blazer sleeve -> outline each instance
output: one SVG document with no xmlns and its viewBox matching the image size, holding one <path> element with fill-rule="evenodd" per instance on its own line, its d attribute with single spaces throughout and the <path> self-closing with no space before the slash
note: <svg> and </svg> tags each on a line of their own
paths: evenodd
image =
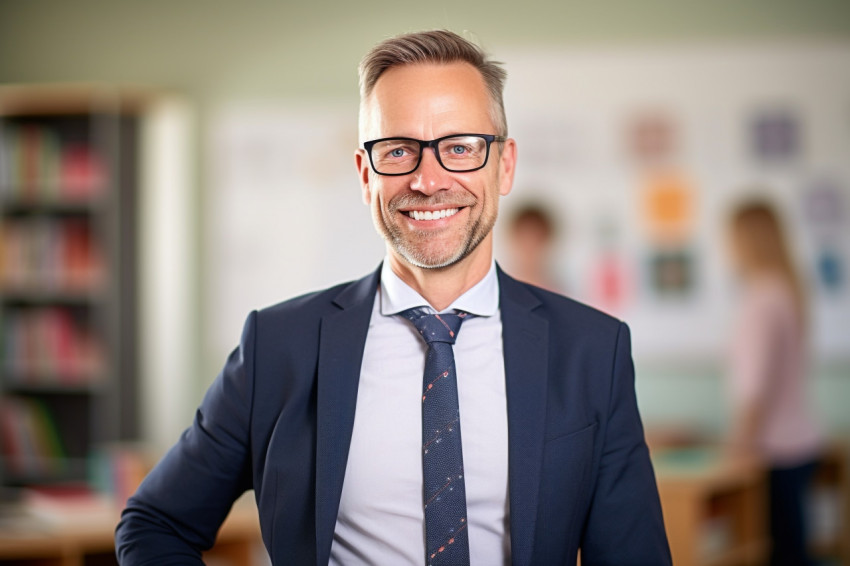
<svg viewBox="0 0 850 566">
<path fill-rule="evenodd" d="M 664 566 L 672 563 L 664 526 L 656 482 L 636 402 L 634 368 L 631 356 L 629 327 L 620 322 L 611 376 L 610 397 L 601 455 L 596 482 L 582 543 L 581 556 L 583 566 Z"/>
<path fill-rule="evenodd" d="M 116 530 L 116 551 L 119 563 L 125 566 L 145 565 L 202 564 L 201 553 L 213 546 L 219 528 L 235 501 L 251 484 L 249 441 L 253 386 L 254 345 L 256 316 L 254 311 L 246 322 L 239 347 L 230 355 L 222 371 L 208 390 L 196 414 L 192 424 L 143 481 L 136 493 L 129 499 Z"/>
</svg>

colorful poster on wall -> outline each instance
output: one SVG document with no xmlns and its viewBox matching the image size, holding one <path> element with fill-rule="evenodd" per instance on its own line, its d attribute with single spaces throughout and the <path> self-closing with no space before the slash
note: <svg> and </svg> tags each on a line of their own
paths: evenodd
<svg viewBox="0 0 850 566">
<path fill-rule="evenodd" d="M 829 178 L 819 178 L 803 191 L 803 210 L 808 230 L 817 235 L 827 235 L 842 231 L 846 228 L 846 214 L 844 198 L 839 182 L 835 179 Z"/>
<path fill-rule="evenodd" d="M 608 250 L 594 257 L 590 269 L 590 291 L 589 302 L 598 309 L 618 317 L 628 303 L 631 293 L 632 282 L 626 263 L 626 258 L 615 250 Z"/>
<path fill-rule="evenodd" d="M 594 252 L 590 258 L 587 270 L 587 300 L 594 306 L 614 316 L 621 316 L 633 297 L 635 284 L 633 276 L 634 271 L 629 261 L 629 254 L 624 251 L 624 235 L 622 227 L 622 219 L 612 214 L 608 211 L 604 211 L 596 217 L 592 227 L 593 245 Z"/>
<path fill-rule="evenodd" d="M 685 244 L 693 235 L 693 226 L 695 218 L 695 193 L 692 186 L 683 175 L 673 172 L 664 172 L 655 174 L 649 177 L 645 184 L 643 192 L 643 203 L 644 223 L 650 240 L 657 244 Z"/>
<path fill-rule="evenodd" d="M 845 285 L 844 263 L 842 253 L 850 239 L 850 227 L 847 222 L 847 211 L 845 205 L 845 195 L 837 179 L 830 177 L 820 177 L 803 192 L 802 199 L 803 216 L 805 227 L 813 244 L 814 273 L 819 289 L 825 291 L 825 297 L 834 297 L 842 291 Z"/>
<path fill-rule="evenodd" d="M 696 284 L 695 264 L 693 255 L 688 249 L 660 249 L 652 253 L 649 259 L 649 279 L 651 289 L 656 296 L 661 298 L 684 297 L 692 295 Z"/>
<path fill-rule="evenodd" d="M 627 145 L 629 154 L 637 163 L 650 164 L 662 162 L 672 159 L 678 151 L 678 130 L 672 116 L 661 110 L 643 112 L 637 115 L 627 124 Z"/>
<path fill-rule="evenodd" d="M 841 256 L 837 250 L 828 246 L 824 246 L 818 252 L 816 269 L 819 283 L 821 288 L 832 294 L 840 292 L 844 288 L 845 278 L 844 267 Z"/>
<path fill-rule="evenodd" d="M 801 123 L 796 113 L 789 109 L 773 109 L 758 111 L 751 122 L 751 139 L 753 156 L 757 161 L 775 163 L 791 161 L 797 158 L 800 154 L 802 149 L 801 130 Z"/>
</svg>

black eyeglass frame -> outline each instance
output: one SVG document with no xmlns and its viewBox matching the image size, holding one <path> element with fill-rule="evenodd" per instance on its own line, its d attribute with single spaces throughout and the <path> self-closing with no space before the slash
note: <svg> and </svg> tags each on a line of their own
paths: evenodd
<svg viewBox="0 0 850 566">
<path fill-rule="evenodd" d="M 366 152 L 369 158 L 371 168 L 376 174 L 384 176 L 401 176 L 408 175 L 417 170 L 421 163 L 425 148 L 432 148 L 435 156 L 439 164 L 447 171 L 457 173 L 464 173 L 476 171 L 485 167 L 489 160 L 490 147 L 493 142 L 503 142 L 507 141 L 507 137 L 490 134 L 464 133 L 455 133 L 428 141 L 419 140 L 414 138 L 394 136 L 371 140 L 363 143 L 363 148 Z M 404 173 L 383 173 L 377 170 L 372 157 L 372 149 L 375 144 L 391 140 L 403 140 L 419 143 L 419 154 L 418 159 L 415 165 L 411 170 Z M 437 150 L 438 144 L 444 140 L 457 137 L 466 137 L 482 137 L 486 142 L 486 151 L 484 160 L 481 165 L 472 169 L 451 169 L 444 164 L 441 159 Z"/>
</svg>

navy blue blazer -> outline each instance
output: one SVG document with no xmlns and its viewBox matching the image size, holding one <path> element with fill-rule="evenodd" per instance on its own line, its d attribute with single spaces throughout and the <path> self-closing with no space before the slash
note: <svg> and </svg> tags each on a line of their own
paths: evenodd
<svg viewBox="0 0 850 566">
<path fill-rule="evenodd" d="M 328 565 L 352 430 L 361 362 L 380 270 L 359 281 L 300 297 L 249 315 L 240 343 L 204 397 L 192 425 L 152 471 L 128 503 L 116 532 L 117 553 L 122 565 L 200 564 L 200 551 L 212 547 L 218 529 L 235 500 L 246 490 L 254 488 L 264 543 L 275 565 Z M 508 415 L 511 560 L 514 565 L 574 565 L 580 547 L 583 565 L 665 565 L 671 562 L 655 480 L 636 403 L 629 333 L 626 324 L 571 300 L 516 281 L 499 271 Z"/>
</svg>

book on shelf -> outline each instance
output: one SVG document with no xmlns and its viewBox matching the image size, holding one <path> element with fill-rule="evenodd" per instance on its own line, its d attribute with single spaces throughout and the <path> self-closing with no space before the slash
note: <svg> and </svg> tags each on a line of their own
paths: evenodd
<svg viewBox="0 0 850 566">
<path fill-rule="evenodd" d="M 93 453 L 90 466 L 92 485 L 99 492 L 109 494 L 113 501 L 121 508 L 125 507 L 128 499 L 137 489 L 158 458 L 154 451 L 140 443 L 118 442 L 99 446 Z"/>
<path fill-rule="evenodd" d="M 59 196 L 70 200 L 91 199 L 99 195 L 106 182 L 105 168 L 101 160 L 91 148 L 83 144 L 66 145 L 62 152 L 60 166 L 60 186 L 62 191 Z"/>
<path fill-rule="evenodd" d="M 105 344 L 89 325 L 75 317 L 72 309 L 67 307 L 38 307 L 40 308 L 10 309 L 6 314 L 3 326 L 4 356 L 8 383 L 23 385 L 90 385 L 102 379 L 106 365 Z"/>
<path fill-rule="evenodd" d="M 0 130 L 0 187 L 5 201 L 12 202 L 75 202 L 95 199 L 103 194 L 108 177 L 105 160 L 89 144 L 74 140 L 63 140 L 57 131 L 48 124 L 28 123 L 15 123 L 6 121 Z"/>
<path fill-rule="evenodd" d="M 26 217 L 22 218 L 6 218 L 0 230 L 0 241 L 2 248 L 0 272 L 3 292 L 77 293 L 98 292 L 106 277 L 106 261 L 100 244 L 94 236 L 91 221 L 85 218 L 69 218 Z"/>
<path fill-rule="evenodd" d="M 0 400 L 0 440 L 5 467 L 9 472 L 21 476 L 41 476 L 61 473 L 66 455 L 55 422 L 45 405 L 39 400 L 8 396 Z"/>
</svg>

